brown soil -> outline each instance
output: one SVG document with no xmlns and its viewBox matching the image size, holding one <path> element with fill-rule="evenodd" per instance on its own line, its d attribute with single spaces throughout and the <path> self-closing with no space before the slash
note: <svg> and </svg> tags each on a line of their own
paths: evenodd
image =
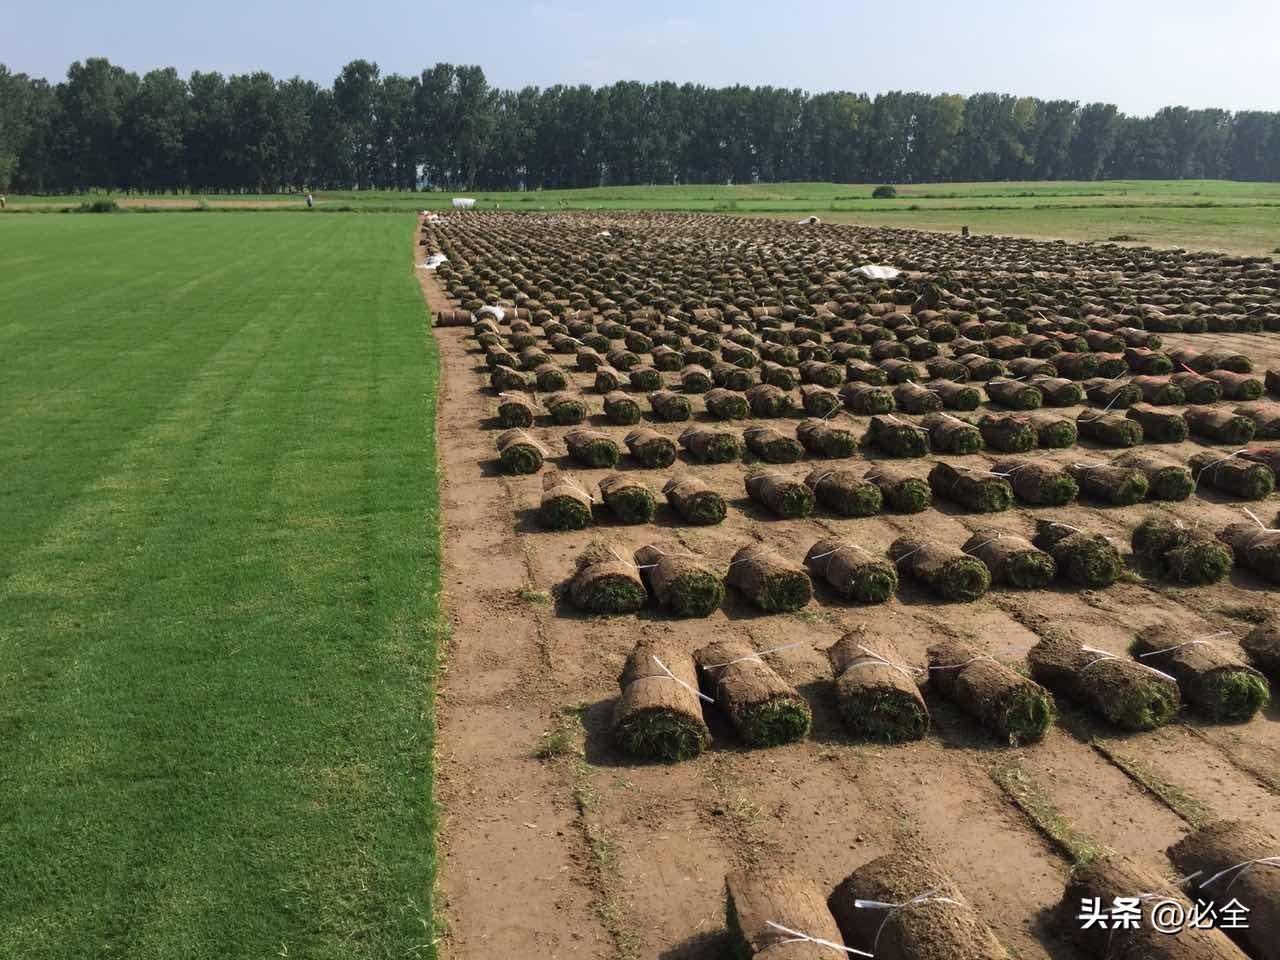
<svg viewBox="0 0 1280 960">
<path fill-rule="evenodd" d="M 824 586 L 800 614 L 764 616 L 731 590 L 721 610 L 707 619 L 676 621 L 648 608 L 636 616 L 585 618 L 556 595 L 588 542 L 600 536 L 631 550 L 656 540 L 681 543 L 723 569 L 737 548 L 756 540 L 797 561 L 823 536 L 850 538 L 881 556 L 894 538 L 910 534 L 959 547 L 978 524 L 1027 536 L 1036 517 L 1049 517 L 1113 536 L 1121 545 L 1150 506 L 1109 507 L 1090 500 L 1046 510 L 1022 507 L 978 518 L 942 501 L 918 515 L 839 519 L 822 509 L 806 519 L 778 520 L 744 495 L 744 463 L 699 464 L 683 453 L 671 469 L 640 472 L 657 489 L 666 477 L 690 470 L 729 499 L 729 515 L 719 526 L 689 527 L 663 503 L 653 524 L 549 533 L 537 524 L 541 478 L 502 476 L 494 464 L 494 399 L 480 353 L 466 328 L 435 329 L 442 369 L 438 438 L 444 553 L 443 602 L 453 626 L 438 703 L 438 799 L 441 807 L 439 892 L 446 957 L 492 956 L 717 958 L 725 951 L 724 880 L 729 871 L 764 864 L 794 870 L 829 891 L 860 864 L 897 849 L 917 849 L 939 863 L 1002 942 L 1024 959 L 1080 957 L 1052 928 L 1050 911 L 1061 901 L 1070 863 L 990 775 L 995 767 L 1017 762 L 1070 825 L 1099 843 L 1172 873 L 1163 851 L 1187 832 L 1196 816 L 1228 816 L 1274 824 L 1280 804 L 1280 727 L 1275 706 L 1245 725 L 1205 725 L 1189 716 L 1153 734 L 1122 736 L 1060 700 L 1063 718 L 1039 745 L 1001 748 L 954 706 L 929 693 L 934 729 L 921 741 L 888 747 L 851 741 L 839 718 L 825 649 L 860 624 L 892 639 L 903 661 L 924 665 L 930 644 L 952 637 L 1014 665 L 1041 636 L 1058 631 L 1122 657 L 1135 629 L 1170 621 L 1198 636 L 1228 629 L 1242 636 L 1259 613 L 1278 609 L 1264 582 L 1245 571 L 1209 588 L 1188 589 L 1133 577 L 1103 591 L 995 589 L 972 604 L 945 604 L 906 579 L 893 599 L 871 608 L 846 605 Z M 637 764 L 611 744 L 609 728 L 620 668 L 643 637 L 674 639 L 687 651 L 733 636 L 761 649 L 801 643 L 764 659 L 813 705 L 813 731 L 803 742 L 746 751 L 724 721 L 708 711 L 714 743 L 701 757 L 678 765 Z M 1185 522 L 1219 528 L 1242 518 L 1238 504 L 1209 490 L 1168 508 Z M 1227 333 L 1212 337 L 1213 348 L 1246 353 L 1262 368 L 1280 358 L 1280 337 Z M 601 416 L 590 373 L 570 372 L 593 408 L 586 424 L 621 441 L 628 428 L 611 427 Z M 529 431 L 552 452 L 548 465 L 564 467 L 562 430 L 541 419 Z M 576 732 L 573 749 L 539 759 L 543 736 L 567 725 Z M 414 270 L 432 309 L 453 308 L 429 271 Z M 1033 453 L 1062 465 L 1104 453 L 1083 448 Z M 571 467 L 588 490 L 612 471 Z M 1204 446 L 1192 441 L 1161 448 L 1183 461 Z M 675 439 L 688 424 L 652 422 L 645 424 Z M 840 413 L 831 422 L 864 429 L 867 418 Z M 1166 347 L 1208 339 L 1167 334 Z M 995 458 L 981 453 L 962 460 L 978 466 Z M 771 425 L 793 429 L 801 413 Z M 625 455 L 620 470 L 638 469 Z"/>
</svg>

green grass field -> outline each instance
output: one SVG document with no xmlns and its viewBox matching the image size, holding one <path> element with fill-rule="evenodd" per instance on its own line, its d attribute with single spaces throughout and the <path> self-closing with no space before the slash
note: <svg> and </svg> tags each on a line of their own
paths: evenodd
<svg viewBox="0 0 1280 960">
<path fill-rule="evenodd" d="M 1122 234 L 1149 245 L 1210 249 L 1256 255 L 1280 252 L 1280 184 L 1192 180 L 1184 181 L 1071 181 L 931 184 L 899 186 L 896 200 L 871 200 L 872 184 L 787 183 L 734 186 L 658 186 L 473 194 L 482 207 L 540 211 L 562 209 L 677 210 L 800 217 L 815 214 L 829 221 L 953 231 L 966 224 L 978 232 L 1042 238 L 1103 241 Z M 455 194 L 364 191 L 318 192 L 317 209 L 374 211 L 448 208 Z M 238 197 L 124 197 L 127 204 L 156 209 L 204 204 L 212 211 L 251 204 L 305 210 L 302 198 L 261 195 Z M 9 197 L 9 210 L 59 209 L 68 206 L 67 198 Z"/>
<path fill-rule="evenodd" d="M 438 530 L 433 426 L 437 362 L 410 260 L 411 217 L 391 216 L 302 217 L 247 213 L 238 215 L 0 217 L 0 445 L 5 458 L 0 501 L 0 956 L 18 958 L 432 957 L 433 847 L 431 692 L 437 634 Z"/>
</svg>

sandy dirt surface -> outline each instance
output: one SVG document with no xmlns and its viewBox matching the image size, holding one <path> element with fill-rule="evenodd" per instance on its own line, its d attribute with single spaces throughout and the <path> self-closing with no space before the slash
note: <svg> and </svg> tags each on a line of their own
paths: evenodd
<svg viewBox="0 0 1280 960">
<path fill-rule="evenodd" d="M 1244 570 L 1211 587 L 1188 588 L 1135 577 L 1101 591 L 996 589 L 972 604 L 943 603 L 908 580 L 883 606 L 852 607 L 819 586 L 814 601 L 796 614 L 762 615 L 731 590 L 721 610 L 705 620 L 673 620 L 650 608 L 634 616 L 586 618 L 558 596 L 578 554 L 595 537 L 631 551 L 658 538 L 674 539 L 723 566 L 742 545 L 760 540 L 798 561 L 818 538 L 839 533 L 880 554 L 899 534 L 921 534 L 959 546 L 979 524 L 1028 535 L 1037 517 L 1050 517 L 1113 536 L 1126 554 L 1133 525 L 1156 508 L 1215 529 L 1241 518 L 1240 504 L 1210 492 L 1176 504 L 1105 507 L 1095 501 L 977 516 L 943 500 L 921 514 L 842 519 L 820 508 L 806 520 L 775 520 L 744 495 L 742 463 L 704 465 L 681 457 L 667 470 L 642 470 L 624 454 L 620 467 L 659 489 L 667 477 L 691 470 L 730 499 L 728 519 L 714 528 L 685 526 L 664 503 L 651 525 L 617 525 L 598 508 L 596 525 L 581 532 L 548 532 L 537 523 L 541 476 L 504 477 L 495 462 L 496 403 L 482 355 L 466 328 L 436 328 L 442 366 L 439 432 L 445 557 L 444 606 L 454 627 L 439 699 L 438 797 L 442 809 L 440 901 L 447 928 L 443 954 L 461 959 L 499 956 L 715 958 L 726 950 L 723 879 L 730 869 L 781 863 L 831 888 L 859 864 L 894 849 L 919 849 L 940 862 L 1017 957 L 1066 960 L 1080 955 L 1048 928 L 1045 912 L 1059 901 L 1072 860 L 1051 835 L 1064 823 L 1091 842 L 1169 869 L 1163 850 L 1202 819 L 1219 815 L 1280 824 L 1280 713 L 1274 705 L 1245 725 L 1209 725 L 1188 713 L 1159 731 L 1124 736 L 1059 699 L 1062 716 L 1042 743 L 1016 748 L 999 745 L 954 707 L 930 693 L 934 730 L 913 745 L 881 746 L 852 740 L 837 717 L 824 649 L 857 624 L 892 641 L 911 664 L 926 663 L 926 648 L 940 637 L 959 637 L 1003 661 L 1018 664 L 1040 636 L 1061 632 L 1123 657 L 1134 629 L 1171 621 L 1201 636 L 1229 630 L 1238 637 L 1276 605 L 1273 589 Z M 695 760 L 675 765 L 637 763 L 613 747 L 608 726 L 623 661 L 638 639 L 669 634 L 689 649 L 732 635 L 764 649 L 800 642 L 765 659 L 812 704 L 813 733 L 801 743 L 762 750 L 745 750 L 725 723 L 711 716 L 713 747 Z M 552 453 L 547 464 L 571 470 L 590 491 L 609 471 L 578 468 L 566 457 L 562 429 L 542 417 L 529 431 Z M 1280 362 L 1280 337 L 1230 333 L 1214 340 L 1267 366 Z M 592 409 L 588 423 L 621 441 L 629 428 L 606 424 L 589 373 L 572 375 Z M 537 756 L 546 733 L 571 730 L 573 748 L 546 759 Z M 432 310 L 455 307 L 426 270 L 416 270 Z M 1077 449 L 1035 453 L 1065 463 L 1101 454 L 1083 440 Z M 1203 447 L 1191 442 L 1158 448 L 1183 458 Z M 1165 343 L 1206 346 L 1205 336 L 1170 336 Z M 777 470 L 802 478 L 812 466 L 809 459 Z M 674 437 L 688 424 L 644 423 Z M 862 432 L 866 418 L 841 414 L 838 419 Z M 1253 509 L 1273 520 L 1275 499 Z M 901 461 L 923 477 L 929 462 Z M 958 459 L 979 464 L 994 458 L 986 453 Z M 1038 802 L 1009 784 L 1029 785 Z"/>
</svg>

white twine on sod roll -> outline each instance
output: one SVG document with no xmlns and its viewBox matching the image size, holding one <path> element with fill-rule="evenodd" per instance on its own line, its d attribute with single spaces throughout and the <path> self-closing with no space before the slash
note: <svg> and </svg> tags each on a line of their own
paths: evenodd
<svg viewBox="0 0 1280 960">
<path fill-rule="evenodd" d="M 656 654 L 651 654 L 652 658 L 665 675 L 665 678 L 672 680 L 702 700 L 709 703 L 714 703 L 713 699 L 694 688 L 684 681 L 674 675 L 670 670 Z"/>
<path fill-rule="evenodd" d="M 891 667 L 914 681 L 913 673 L 923 674 L 928 672 L 922 668 L 906 666 L 896 663 L 881 655 L 862 644 L 858 644 L 858 649 L 862 650 L 870 659 L 857 662 L 849 665 L 848 669 L 852 669 L 872 663 L 879 663 Z"/>
<path fill-rule="evenodd" d="M 1086 645 L 1082 645 L 1081 649 L 1099 655 L 1081 668 L 1077 673 L 1081 674 L 1095 664 L 1107 660 L 1123 660 L 1116 655 L 1104 650 Z M 1165 672 L 1138 661 L 1136 665 L 1171 681 L 1177 683 L 1176 678 Z"/>
<path fill-rule="evenodd" d="M 855 908 L 864 909 L 883 909 L 888 911 L 877 930 L 872 946 L 873 954 L 876 949 L 882 932 L 893 913 L 903 908 L 931 902 L 938 902 L 947 903 L 959 906 L 959 901 L 943 896 L 937 896 L 938 890 L 933 890 L 906 901 L 899 903 L 892 903 L 870 900 L 855 899 L 854 904 Z"/>
<path fill-rule="evenodd" d="M 763 663 L 762 657 L 765 655 L 800 646 L 804 645 L 805 641 L 795 642 L 755 652 L 749 655 L 737 658 L 724 663 L 704 665 L 703 669 L 708 670 L 723 668 L 737 663 L 754 660 Z"/>
<path fill-rule="evenodd" d="M 993 662 L 997 662 L 994 658 L 989 655 L 978 655 L 958 664 L 942 665 L 932 665 L 927 668 L 930 671 L 936 671 L 957 669 L 961 669 L 976 662 L 985 660 Z"/>
<path fill-rule="evenodd" d="M 974 553 L 983 547 L 1002 539 L 1003 535 L 1002 533 L 996 535 L 997 536 L 964 551 L 967 553 Z"/>
<path fill-rule="evenodd" d="M 1171 652 L 1193 645 L 1210 645 L 1209 640 L 1219 637 L 1232 635 L 1232 631 L 1228 630 L 1224 630 L 1216 633 L 1207 635 L 1157 650 L 1139 654 L 1136 656 L 1143 658 Z"/>
<path fill-rule="evenodd" d="M 545 456 L 550 456 L 550 452 L 541 445 L 537 440 L 522 429 L 517 428 L 518 432 L 522 436 L 541 453 Z"/>
<path fill-rule="evenodd" d="M 1260 864 L 1265 866 L 1280 867 L 1280 856 L 1273 856 L 1269 857 L 1258 858 L 1238 864 L 1220 871 L 1197 886 L 1201 889 L 1231 873 L 1236 873 L 1225 889 L 1229 890 L 1240 877 L 1252 867 Z"/>
<path fill-rule="evenodd" d="M 1259 518 L 1247 507 L 1242 507 L 1243 512 L 1252 520 L 1253 520 L 1262 531 L 1267 532 L 1278 532 L 1276 529 L 1267 527 L 1263 521 Z"/>
<path fill-rule="evenodd" d="M 852 955 L 872 958 L 874 954 L 848 947 L 820 938 L 816 938 L 799 931 L 794 930 L 772 921 L 767 921 L 766 925 L 788 935 L 789 939 L 777 941 L 777 945 L 799 942 L 808 942 Z"/>
<path fill-rule="evenodd" d="M 1099 412 L 1097 416 L 1089 418 L 1080 418 L 1081 422 L 1093 422 L 1101 419 L 1112 406 L 1120 399 L 1121 393 L 1117 392 L 1109 403 Z"/>
<path fill-rule="evenodd" d="M 1239 455 L 1248 452 L 1247 447 L 1233 452 L 1224 457 L 1207 464 L 1198 471 L 1196 475 L 1196 485 L 1198 485 L 1200 478 L 1207 470 L 1218 466 L 1222 463 L 1234 458 Z"/>
</svg>

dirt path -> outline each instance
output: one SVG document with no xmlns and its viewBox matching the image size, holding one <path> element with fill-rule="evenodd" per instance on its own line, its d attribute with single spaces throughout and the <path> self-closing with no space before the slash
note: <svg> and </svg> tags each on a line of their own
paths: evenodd
<svg viewBox="0 0 1280 960">
<path fill-rule="evenodd" d="M 1060 899 L 1070 860 L 1059 834 L 1065 822 L 1081 839 L 1164 864 L 1163 849 L 1205 815 L 1271 819 L 1280 814 L 1280 727 L 1275 709 L 1245 725 L 1224 728 L 1182 722 L 1155 734 L 1121 738 L 1069 710 L 1043 743 L 1018 750 L 995 745 L 955 710 L 931 697 L 936 729 L 924 742 L 883 748 L 848 740 L 830 702 L 829 672 L 821 650 L 857 623 L 894 639 L 903 656 L 918 664 L 939 635 L 960 635 L 995 655 L 1019 662 L 1041 633 L 1058 629 L 1120 654 L 1133 628 L 1170 618 L 1204 632 L 1243 627 L 1275 600 L 1245 573 L 1205 591 L 1134 581 L 1097 593 L 1055 589 L 1023 593 L 996 591 L 977 603 L 941 605 L 909 583 L 881 608 L 849 608 L 825 594 L 797 615 L 761 616 L 733 596 L 707 621 L 671 621 L 657 614 L 589 620 L 553 596 L 587 541 L 602 535 L 628 549 L 670 536 L 720 562 L 755 537 L 794 557 L 834 529 L 880 552 L 903 531 L 962 541 L 975 519 L 945 505 L 910 518 L 772 520 L 741 494 L 742 465 L 675 465 L 671 471 L 639 471 L 656 488 L 669 473 L 692 469 L 722 492 L 736 491 L 725 523 L 708 529 L 683 526 L 661 507 L 654 526 L 599 525 L 587 531 L 547 533 L 536 522 L 540 477 L 505 478 L 494 469 L 492 405 L 483 363 L 465 328 L 435 329 L 443 370 L 439 433 L 445 554 L 444 603 L 454 626 L 439 702 L 439 797 L 443 812 L 440 888 L 449 930 L 443 951 L 452 958 L 487 958 L 506 950 L 547 957 L 715 958 L 724 952 L 723 876 L 731 867 L 777 862 L 802 870 L 830 888 L 862 862 L 900 846 L 918 847 L 941 861 L 1018 957 L 1065 960 L 1079 955 L 1045 928 L 1044 912 Z M 607 732 L 618 670 L 635 641 L 652 631 L 677 632 L 690 650 L 729 631 L 763 648 L 805 641 L 769 659 L 814 705 L 814 733 L 802 743 L 763 751 L 743 751 L 730 732 L 713 727 L 715 747 L 695 761 L 673 766 L 634 764 L 613 749 Z M 1124 538 L 1146 508 L 1104 509 L 1086 502 L 1054 511 L 1055 517 Z M 1172 509 L 1185 519 L 1224 522 L 1240 513 L 1234 505 L 1195 498 Z M 1016 509 L 981 522 L 1025 530 L 1037 512 Z M 418 270 L 425 296 L 434 309 L 453 307 L 426 271 Z M 529 430 L 552 450 L 561 450 L 560 429 L 540 424 Z M 610 471 L 572 468 L 589 490 Z M 625 432 L 595 415 L 590 423 L 620 439 Z M 673 436 L 684 425 L 646 424 Z"/>
</svg>

